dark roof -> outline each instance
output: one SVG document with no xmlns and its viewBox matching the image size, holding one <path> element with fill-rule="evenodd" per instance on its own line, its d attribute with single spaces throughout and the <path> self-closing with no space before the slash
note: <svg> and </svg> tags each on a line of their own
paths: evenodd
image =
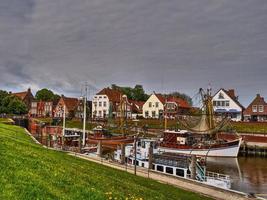
<svg viewBox="0 0 267 200">
<path fill-rule="evenodd" d="M 166 100 L 166 99 L 162 94 L 158 94 L 154 93 L 159 100 L 162 104 L 165 104 Z"/>
<path fill-rule="evenodd" d="M 120 102 L 121 96 L 124 94 L 118 90 L 115 89 L 105 88 L 103 89 L 99 92 L 98 91 L 97 95 L 107 95 L 109 99 L 109 101 L 116 102 Z"/>
<path fill-rule="evenodd" d="M 62 97 L 66 107 L 68 110 L 75 110 L 75 109 L 78 104 L 79 100 L 77 98 L 73 98 L 62 96 L 64 97 Z"/>
<path fill-rule="evenodd" d="M 11 94 L 21 99 L 22 100 L 24 100 L 28 93 L 29 94 L 32 96 L 33 96 L 31 92 L 31 89 L 30 88 L 26 91 L 14 93 Z"/>
</svg>

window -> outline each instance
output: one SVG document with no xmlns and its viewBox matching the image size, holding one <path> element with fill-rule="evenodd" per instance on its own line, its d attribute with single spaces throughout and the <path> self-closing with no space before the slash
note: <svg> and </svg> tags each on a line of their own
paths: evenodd
<svg viewBox="0 0 267 200">
<path fill-rule="evenodd" d="M 166 168 L 166 173 L 171 174 L 173 174 L 173 168 L 167 167 Z"/>
<path fill-rule="evenodd" d="M 213 106 L 216 106 L 216 101 L 213 101 Z"/>
<path fill-rule="evenodd" d="M 225 101 L 225 106 L 229 107 L 230 102 L 229 101 Z"/>
<path fill-rule="evenodd" d="M 257 105 L 253 105 L 252 108 L 252 112 L 257 112 Z"/>
<path fill-rule="evenodd" d="M 99 102 L 99 107 L 103 106 L 102 105 L 102 102 Z"/>
<path fill-rule="evenodd" d="M 155 104 L 155 107 L 159 107 L 159 103 L 157 101 Z"/>
<path fill-rule="evenodd" d="M 176 175 L 179 176 L 184 177 L 184 170 L 180 169 L 176 169 Z"/>
<path fill-rule="evenodd" d="M 103 98 L 101 97 L 103 96 L 99 96 L 99 99 Z"/>
<path fill-rule="evenodd" d="M 221 93 L 219 93 L 219 97 L 217 98 L 221 99 L 224 99 L 224 95 Z"/>
<path fill-rule="evenodd" d="M 147 111 L 145 111 L 145 117 L 149 117 L 149 112 Z"/>
<path fill-rule="evenodd" d="M 107 103 L 105 102 L 103 102 L 103 107 L 106 107 Z"/>
<path fill-rule="evenodd" d="M 149 107 L 152 107 L 152 102 L 149 102 Z"/>
<path fill-rule="evenodd" d="M 154 111 L 152 111 L 152 117 L 155 118 L 156 114 L 156 112 Z"/>
<path fill-rule="evenodd" d="M 102 116 L 102 111 L 99 111 L 99 116 Z"/>
<path fill-rule="evenodd" d="M 264 112 L 264 106 L 263 105 L 259 105 L 258 109 L 260 113 L 261 112 Z"/>
<path fill-rule="evenodd" d="M 157 165 L 157 169 L 156 167 L 157 171 L 163 172 L 163 168 L 164 170 L 163 166 L 159 165 Z"/>
<path fill-rule="evenodd" d="M 105 96 L 102 98 L 106 99 L 108 97 Z"/>
<path fill-rule="evenodd" d="M 221 104 L 221 106 L 225 107 L 225 101 L 222 101 Z"/>
</svg>

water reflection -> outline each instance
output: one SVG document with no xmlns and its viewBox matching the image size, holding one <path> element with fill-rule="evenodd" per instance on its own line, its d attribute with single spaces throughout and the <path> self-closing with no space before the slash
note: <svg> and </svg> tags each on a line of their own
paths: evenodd
<svg viewBox="0 0 267 200">
<path fill-rule="evenodd" d="M 248 193 L 252 192 L 258 194 L 267 194 L 267 159 L 265 158 L 243 157 L 237 158 L 208 158 L 207 163 L 207 170 L 221 173 L 225 174 L 230 175 L 232 182 L 232 189 Z"/>
</svg>

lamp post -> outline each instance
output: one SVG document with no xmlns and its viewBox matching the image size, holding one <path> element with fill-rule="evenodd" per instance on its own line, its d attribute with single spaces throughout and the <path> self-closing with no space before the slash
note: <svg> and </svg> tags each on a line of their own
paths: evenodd
<svg viewBox="0 0 267 200">
<path fill-rule="evenodd" d="M 83 145 L 84 147 L 86 143 L 85 138 L 86 140 L 85 136 L 86 122 L 86 105 L 87 101 L 86 94 L 83 99 L 84 99 L 84 103 L 83 114 Z"/>
<path fill-rule="evenodd" d="M 62 150 L 64 147 L 64 139 L 65 133 L 66 119 L 66 108 L 64 104 L 63 109 L 63 122 L 62 137 Z"/>
</svg>

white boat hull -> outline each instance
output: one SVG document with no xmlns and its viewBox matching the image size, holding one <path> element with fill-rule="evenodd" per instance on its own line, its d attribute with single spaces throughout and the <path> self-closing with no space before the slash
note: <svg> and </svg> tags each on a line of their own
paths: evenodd
<svg viewBox="0 0 267 200">
<path fill-rule="evenodd" d="M 224 147 L 219 148 L 201 149 L 181 149 L 175 148 L 159 147 L 160 152 L 166 152 L 175 153 L 186 154 L 202 156 L 213 157 L 237 157 L 240 147 L 242 139 L 240 137 L 239 142 L 237 145 Z"/>
</svg>

